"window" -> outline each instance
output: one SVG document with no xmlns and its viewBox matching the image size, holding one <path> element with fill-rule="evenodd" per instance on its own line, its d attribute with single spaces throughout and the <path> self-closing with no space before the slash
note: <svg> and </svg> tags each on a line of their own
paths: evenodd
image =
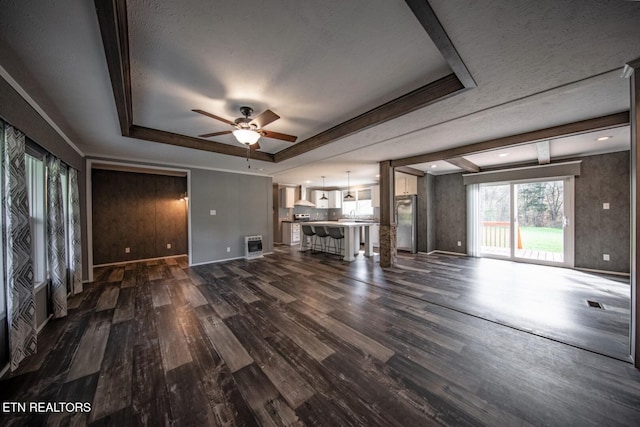
<svg viewBox="0 0 640 427">
<path fill-rule="evenodd" d="M 30 221 L 32 244 L 32 254 L 34 273 L 34 285 L 37 287 L 46 282 L 46 233 L 45 228 L 46 224 L 45 209 L 45 176 L 44 172 L 45 168 L 42 160 L 28 154 L 25 156 L 26 168 L 26 179 L 30 217 Z"/>
<path fill-rule="evenodd" d="M 347 191 L 342 192 L 343 201 L 342 204 L 342 214 L 346 216 L 373 216 L 374 214 L 371 197 L 371 189 L 352 190 L 351 194 L 355 197 L 351 200 L 344 200 L 344 195 L 346 197 Z"/>
</svg>

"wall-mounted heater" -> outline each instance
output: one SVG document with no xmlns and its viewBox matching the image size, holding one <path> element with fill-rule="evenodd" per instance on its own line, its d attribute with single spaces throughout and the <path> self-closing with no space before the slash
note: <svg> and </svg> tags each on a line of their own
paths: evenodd
<svg viewBox="0 0 640 427">
<path fill-rule="evenodd" d="M 263 253 L 262 236 L 260 235 L 256 235 L 252 236 L 245 236 L 245 258 L 250 259 L 263 257 Z"/>
</svg>

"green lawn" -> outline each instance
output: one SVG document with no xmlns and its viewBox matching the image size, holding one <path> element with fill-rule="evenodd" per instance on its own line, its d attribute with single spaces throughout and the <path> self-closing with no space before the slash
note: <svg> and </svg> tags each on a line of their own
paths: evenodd
<svg viewBox="0 0 640 427">
<path fill-rule="evenodd" d="M 563 245 L 563 230 L 560 228 L 532 227 L 520 227 L 521 238 L 523 249 L 537 250 L 558 253 L 562 253 Z"/>
</svg>

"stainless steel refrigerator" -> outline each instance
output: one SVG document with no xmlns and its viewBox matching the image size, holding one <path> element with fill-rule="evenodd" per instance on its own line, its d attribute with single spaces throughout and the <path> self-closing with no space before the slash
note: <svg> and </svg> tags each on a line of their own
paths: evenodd
<svg viewBox="0 0 640 427">
<path fill-rule="evenodd" d="M 417 195 L 405 195 L 403 196 L 396 196 L 395 201 L 395 207 L 397 230 L 397 249 L 413 253 L 417 252 Z"/>
</svg>

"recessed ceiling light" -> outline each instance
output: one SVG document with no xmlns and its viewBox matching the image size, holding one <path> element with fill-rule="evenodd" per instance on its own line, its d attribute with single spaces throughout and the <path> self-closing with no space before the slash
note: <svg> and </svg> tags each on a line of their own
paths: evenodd
<svg viewBox="0 0 640 427">
<path fill-rule="evenodd" d="M 437 164 L 434 164 L 429 167 L 433 168 L 436 168 L 437 166 Z"/>
<path fill-rule="evenodd" d="M 603 141 L 608 140 L 612 138 L 612 136 L 605 136 L 597 138 L 597 141 Z"/>
<path fill-rule="evenodd" d="M 509 153 L 501 153 L 497 155 L 500 157 L 505 157 L 509 155 Z"/>
<path fill-rule="evenodd" d="M 306 184 L 310 184 L 312 182 L 310 180 L 306 180 L 305 182 Z"/>
</svg>

